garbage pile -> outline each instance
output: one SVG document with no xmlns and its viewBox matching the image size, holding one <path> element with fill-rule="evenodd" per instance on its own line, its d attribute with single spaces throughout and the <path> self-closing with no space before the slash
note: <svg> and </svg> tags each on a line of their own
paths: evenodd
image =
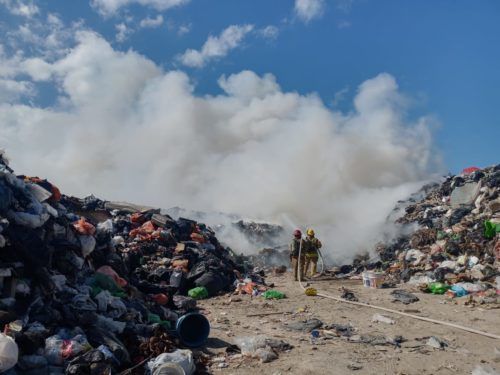
<svg viewBox="0 0 500 375">
<path fill-rule="evenodd" d="M 483 169 L 469 168 L 459 175 L 447 177 L 443 183 L 428 185 L 423 188 L 423 199 L 413 199 L 405 203 L 404 214 L 395 222 L 400 225 L 402 235 L 388 244 L 379 244 L 376 249 L 380 257 L 380 262 L 374 264 L 385 271 L 386 279 L 418 285 L 424 290 L 438 294 L 446 294 L 452 297 L 459 297 L 471 294 L 479 298 L 481 302 L 500 303 L 500 165 Z"/>
<path fill-rule="evenodd" d="M 209 224 L 214 230 L 216 234 L 221 241 L 233 246 L 246 254 L 253 253 L 264 248 L 276 248 L 288 242 L 288 235 L 281 225 L 265 222 L 261 222 L 248 219 L 243 219 L 238 215 L 219 212 L 205 212 L 176 207 L 172 207 L 161 211 L 161 212 L 174 218 L 187 217 Z"/>
<path fill-rule="evenodd" d="M 111 374 L 132 368 L 128 373 L 143 374 L 148 367 L 152 374 L 158 374 L 161 368 L 181 367 L 186 375 L 203 365 L 202 360 L 194 357 L 190 351 L 176 348 L 200 346 L 207 339 L 209 330 L 208 320 L 196 311 L 196 300 L 233 290 L 244 275 L 244 268 L 235 262 L 230 250 L 221 245 L 210 228 L 201 223 L 184 218 L 175 220 L 155 209 L 128 204 L 102 201 L 92 196 L 82 199 L 64 196 L 49 181 L 34 177 L 16 176 L 0 153 L 0 323 L 4 330 L 0 337 L 0 372 L 12 369 L 12 373 L 36 374 Z"/>
<path fill-rule="evenodd" d="M 281 245 L 280 241 L 283 241 L 286 237 L 285 231 L 283 227 L 279 225 L 267 223 L 261 223 L 250 221 L 239 220 L 232 225 L 243 234 L 252 243 L 257 244 L 255 245 L 266 244 L 273 247 Z"/>
<path fill-rule="evenodd" d="M 277 271 L 282 270 L 282 272 L 286 272 L 287 267 L 290 262 L 290 252 L 287 245 L 283 245 L 272 248 L 266 248 L 262 249 L 256 254 L 250 255 L 249 257 L 254 265 L 264 269 L 268 271 Z M 282 269 L 284 265 L 284 271 Z"/>
</svg>

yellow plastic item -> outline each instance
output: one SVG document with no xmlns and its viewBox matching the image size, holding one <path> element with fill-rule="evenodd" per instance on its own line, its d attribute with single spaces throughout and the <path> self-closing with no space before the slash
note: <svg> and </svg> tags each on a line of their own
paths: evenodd
<svg viewBox="0 0 500 375">
<path fill-rule="evenodd" d="M 305 290 L 305 294 L 308 296 L 316 296 L 317 294 L 317 290 L 314 288 L 310 287 L 306 289 Z"/>
<path fill-rule="evenodd" d="M 314 236 L 315 234 L 314 230 L 310 228 L 306 230 L 308 231 L 306 232 L 308 236 Z"/>
</svg>

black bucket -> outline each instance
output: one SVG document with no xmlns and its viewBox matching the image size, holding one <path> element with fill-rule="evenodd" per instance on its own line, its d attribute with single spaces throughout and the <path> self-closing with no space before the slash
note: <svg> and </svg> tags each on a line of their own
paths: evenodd
<svg viewBox="0 0 500 375">
<path fill-rule="evenodd" d="M 201 346 L 205 343 L 208 338 L 210 331 L 210 324 L 208 320 L 204 315 L 197 313 L 189 313 L 182 316 L 177 320 L 176 327 L 176 331 L 177 335 L 182 343 L 188 347 L 197 347 Z"/>
</svg>

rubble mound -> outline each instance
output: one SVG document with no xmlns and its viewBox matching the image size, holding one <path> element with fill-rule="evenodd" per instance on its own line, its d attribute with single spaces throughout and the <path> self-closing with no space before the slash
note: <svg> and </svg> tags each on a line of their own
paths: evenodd
<svg viewBox="0 0 500 375">
<path fill-rule="evenodd" d="M 496 290 L 499 289 L 500 235 L 500 165 L 483 169 L 470 169 L 459 175 L 446 177 L 442 183 L 427 185 L 418 193 L 405 202 L 400 202 L 394 211 L 405 211 L 396 221 L 402 234 L 389 242 L 378 244 L 376 250 L 380 258 L 379 268 L 385 271 L 387 279 L 420 285 L 428 291 L 435 293 L 446 293 L 455 296 L 481 292 L 485 298 L 497 298 Z"/>
<path fill-rule="evenodd" d="M 16 176 L 0 153 L 0 323 L 6 332 L 0 338 L 2 348 L 12 348 L 7 359 L 0 364 L 0 373 L 14 366 L 19 373 L 111 374 L 133 367 L 132 373 L 144 373 L 147 360 L 188 344 L 171 333 L 180 318 L 190 312 L 196 312 L 196 298 L 206 298 L 234 289 L 245 270 L 229 249 L 221 245 L 210 227 L 186 218 L 173 219 L 159 210 L 127 203 L 103 201 L 93 196 L 82 199 L 62 195 L 57 187 L 46 180 L 35 177 Z M 203 368 L 203 358 L 180 353 L 194 365 Z"/>
</svg>

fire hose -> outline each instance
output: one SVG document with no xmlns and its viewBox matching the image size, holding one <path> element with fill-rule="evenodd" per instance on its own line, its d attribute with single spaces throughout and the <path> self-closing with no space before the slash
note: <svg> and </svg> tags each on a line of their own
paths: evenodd
<svg viewBox="0 0 500 375">
<path fill-rule="evenodd" d="M 407 313 L 392 309 L 366 303 L 346 300 L 338 297 L 323 293 L 317 293 L 313 294 L 316 296 L 334 300 L 339 302 L 371 308 L 403 316 L 409 317 L 414 319 L 454 328 L 464 331 L 476 334 L 495 339 L 500 339 L 500 335 L 498 335 L 486 332 L 463 326 L 449 322 L 437 320 L 416 315 Z M 301 239 L 299 247 L 298 268 L 298 282 L 303 291 L 307 291 L 302 282 L 301 257 L 302 245 L 303 240 Z M 324 264 L 323 256 L 321 256 L 323 266 Z"/>
</svg>

